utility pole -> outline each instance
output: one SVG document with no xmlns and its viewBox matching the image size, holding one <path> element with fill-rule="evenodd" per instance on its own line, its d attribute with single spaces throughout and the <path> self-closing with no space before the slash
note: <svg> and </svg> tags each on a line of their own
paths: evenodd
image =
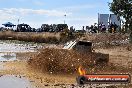
<svg viewBox="0 0 132 88">
<path fill-rule="evenodd" d="M 64 25 L 66 22 L 65 21 L 66 15 L 65 13 L 64 18 L 65 16 L 64 21 Z"/>
<path fill-rule="evenodd" d="M 18 19 L 18 25 L 20 20 L 21 19 Z"/>
<path fill-rule="evenodd" d="M 20 22 L 20 17 L 19 15 L 17 22 L 18 20 L 18 25 Z"/>
</svg>

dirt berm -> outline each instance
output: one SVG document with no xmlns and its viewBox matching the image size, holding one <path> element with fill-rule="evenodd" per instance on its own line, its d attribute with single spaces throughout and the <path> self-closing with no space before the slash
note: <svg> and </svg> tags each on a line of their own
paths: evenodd
<svg viewBox="0 0 132 88">
<path fill-rule="evenodd" d="M 101 54 L 97 54 L 93 52 L 85 53 L 83 54 L 73 50 L 56 49 L 47 48 L 45 49 L 38 50 L 40 51 L 35 55 L 30 58 L 28 62 L 31 67 L 39 70 L 43 72 L 50 73 L 55 73 L 53 74 L 58 73 L 69 74 L 69 73 L 71 74 L 76 72 L 77 74 L 77 70 L 79 66 L 84 66 L 82 67 L 86 68 L 90 66 L 93 66 L 97 64 L 97 61 L 101 62 L 99 61 L 101 60 L 97 60 L 96 62 L 96 55 L 103 55 Z M 108 58 L 107 60 L 104 61 L 108 62 Z"/>
</svg>

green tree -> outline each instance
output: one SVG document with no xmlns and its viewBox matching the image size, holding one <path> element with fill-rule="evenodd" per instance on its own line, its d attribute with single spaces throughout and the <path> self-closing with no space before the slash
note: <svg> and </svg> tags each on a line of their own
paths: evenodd
<svg viewBox="0 0 132 88">
<path fill-rule="evenodd" d="M 113 0 L 113 2 L 109 3 L 110 11 L 111 11 L 119 17 L 121 18 L 122 16 L 125 20 L 125 27 L 127 31 L 129 29 L 131 33 L 130 34 L 131 37 L 132 33 L 132 0 Z M 131 39 L 132 41 L 132 36 Z"/>
</svg>

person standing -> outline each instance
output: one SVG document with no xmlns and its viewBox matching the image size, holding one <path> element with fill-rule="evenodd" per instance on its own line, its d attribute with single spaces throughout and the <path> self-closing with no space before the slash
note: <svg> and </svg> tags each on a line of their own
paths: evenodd
<svg viewBox="0 0 132 88">
<path fill-rule="evenodd" d="M 113 28 L 114 26 L 114 34 L 116 32 L 118 27 L 114 21 Z"/>
</svg>

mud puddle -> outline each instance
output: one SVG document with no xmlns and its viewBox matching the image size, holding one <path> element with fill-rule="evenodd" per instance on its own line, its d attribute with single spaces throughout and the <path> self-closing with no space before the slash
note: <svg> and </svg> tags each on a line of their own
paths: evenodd
<svg viewBox="0 0 132 88">
<path fill-rule="evenodd" d="M 1 62 L 8 61 L 12 61 L 16 60 L 16 53 L 0 53 L 0 60 Z"/>
<path fill-rule="evenodd" d="M 6 62 L 19 61 L 18 56 L 19 58 L 18 53 L 20 53 L 35 52 L 36 52 L 36 51 L 38 48 L 39 47 L 35 44 L 22 43 L 18 42 L 6 41 L 1 41 L 0 39 L 0 70 L 1 74 L 2 74 L 4 75 L 0 75 L 0 88 L 36 88 L 32 86 L 31 85 L 31 84 L 28 78 L 27 80 L 26 77 L 22 77 L 18 74 L 19 76 L 12 75 L 5 75 L 3 74 L 7 72 L 7 74 L 8 74 L 8 71 L 9 73 L 11 69 L 7 69 L 5 66 Z M 10 73 L 9 74 L 13 74 L 12 72 Z M 23 55 L 22 57 L 24 57 Z"/>
<path fill-rule="evenodd" d="M 43 46 L 41 44 L 31 43 L 27 43 L 23 42 L 25 43 L 18 41 L 12 41 L 2 40 L 4 41 L 0 40 L 0 52 L 37 52 L 35 51 L 39 48 Z"/>
<path fill-rule="evenodd" d="M 30 85 L 32 84 L 25 78 L 19 76 L 9 75 L 4 75 L 0 77 L 0 87 L 3 88 L 36 88 Z"/>
</svg>

